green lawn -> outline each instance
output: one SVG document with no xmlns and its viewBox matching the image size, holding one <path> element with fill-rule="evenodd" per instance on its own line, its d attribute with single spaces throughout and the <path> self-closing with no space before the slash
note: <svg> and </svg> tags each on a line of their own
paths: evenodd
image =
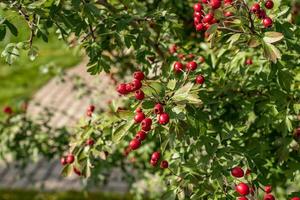
<svg viewBox="0 0 300 200">
<path fill-rule="evenodd" d="M 76 54 L 74 50 L 70 50 L 64 42 L 57 39 L 54 32 L 53 34 L 49 39 L 48 43 L 46 43 L 40 39 L 35 39 L 33 44 L 39 48 L 37 59 L 31 62 L 25 52 L 23 52 L 17 62 L 16 62 L 10 66 L 6 64 L 3 58 L 1 58 L 0 63 L 0 107 L 1 111 L 4 106 L 9 105 L 16 109 L 19 105 L 19 103 L 30 98 L 34 93 L 52 77 L 56 74 L 52 71 L 58 71 L 76 65 L 82 58 Z M 0 51 L 2 52 L 7 43 L 23 41 L 28 39 L 29 35 L 28 29 L 24 20 L 14 13 L 8 13 L 0 10 L 0 15 L 4 16 L 11 20 L 15 25 L 21 28 L 17 37 L 8 34 L 4 41 L 0 42 Z M 51 67 L 50 73 L 42 73 L 42 66 L 48 65 L 49 63 Z M 1 112 L 0 119 L 4 114 Z"/>
<path fill-rule="evenodd" d="M 96 192 L 90 193 L 92 192 L 77 192 L 73 191 L 65 192 L 41 192 L 30 190 L 32 191 L 24 190 L 0 190 L 0 199 L 3 200 L 129 200 L 134 199 L 129 195 L 124 195 L 112 194 Z"/>
</svg>

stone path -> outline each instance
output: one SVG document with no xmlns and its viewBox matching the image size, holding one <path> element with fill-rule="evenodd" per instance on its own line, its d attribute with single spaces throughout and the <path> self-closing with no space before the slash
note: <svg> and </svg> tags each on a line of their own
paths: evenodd
<svg viewBox="0 0 300 200">
<path fill-rule="evenodd" d="M 51 80 L 35 94 L 28 107 L 28 114 L 35 118 L 47 108 L 51 110 L 55 113 L 51 119 L 50 124 L 57 127 L 67 126 L 70 127 L 76 123 L 80 118 L 84 116 L 87 106 L 91 104 L 95 105 L 97 110 L 105 109 L 106 105 L 109 100 L 117 97 L 114 84 L 108 75 L 104 74 L 93 76 L 89 75 L 86 71 L 86 59 L 81 64 L 67 71 L 62 82 L 59 77 L 54 78 Z M 83 188 L 82 180 L 74 175 L 67 178 L 61 178 L 60 173 L 62 168 L 58 160 L 48 161 L 44 159 L 40 159 L 38 162 L 28 165 L 24 170 L 20 170 L 15 167 L 13 162 L 8 166 L 0 163 L 0 188 L 24 188 L 33 189 L 56 190 L 79 190 Z M 110 175 L 108 183 L 105 187 L 102 188 L 103 191 L 118 192 L 127 192 L 127 187 L 126 183 L 122 181 L 121 173 L 118 169 L 114 169 L 113 173 Z M 80 98 L 78 98 L 80 92 L 74 89 L 80 85 L 85 85 L 85 88 L 89 88 L 92 90 L 85 90 L 84 95 Z M 74 80 L 78 80 L 76 85 Z"/>
</svg>

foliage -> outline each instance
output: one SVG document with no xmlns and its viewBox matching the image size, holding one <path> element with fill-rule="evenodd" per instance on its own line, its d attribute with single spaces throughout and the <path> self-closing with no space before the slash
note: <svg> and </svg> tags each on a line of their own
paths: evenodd
<svg viewBox="0 0 300 200">
<path fill-rule="evenodd" d="M 145 171 L 157 172 L 166 183 L 167 189 L 163 195 L 157 194 L 163 199 L 235 199 L 237 195 L 234 189 L 235 185 L 242 181 L 255 188 L 255 192 L 247 196 L 252 199 L 261 197 L 263 185 L 271 184 L 275 189 L 274 193 L 292 183 L 299 170 L 299 139 L 294 130 L 299 124 L 300 73 L 299 68 L 299 26 L 291 22 L 290 2 L 276 1 L 273 9 L 266 12 L 273 20 L 273 26 L 261 26 L 261 20 L 250 11 L 251 2 L 236 0 L 227 9 L 234 13 L 232 18 L 224 18 L 220 10 L 213 11 L 218 23 L 211 23 L 204 32 L 196 32 L 192 27 L 193 22 L 192 1 L 113 1 L 100 0 L 94 1 L 75 1 L 39 1 L 32 3 L 28 1 L 5 1 L 7 8 L 19 11 L 29 24 L 32 36 L 42 37 L 46 41 L 48 28 L 55 26 L 61 38 L 73 38 L 86 52 L 90 59 L 88 71 L 92 74 L 110 70 L 111 66 L 117 66 L 121 75 L 125 75 L 128 69 L 138 68 L 147 74 L 142 87 L 145 97 L 142 101 L 137 101 L 132 94 L 111 103 L 109 111 L 93 115 L 79 125 L 69 151 L 75 156 L 75 160 L 64 167 L 62 175 L 69 175 L 72 171 L 84 177 L 99 176 L 99 172 L 105 173 L 106 167 L 119 166 L 130 172 L 126 167 L 132 163 L 137 172 L 137 175 L 126 173 L 133 184 L 134 179 L 147 178 Z M 140 129 L 139 124 L 134 123 L 134 113 L 137 108 L 141 108 L 147 117 L 152 118 L 153 124 L 140 148 L 134 151 L 127 148 L 129 142 Z M 161 126 L 152 109 L 156 103 L 161 103 L 170 117 L 170 123 Z M 169 167 L 163 170 L 149 165 L 150 158 L 153 151 L 160 151 L 163 159 L 169 161 Z M 173 68 L 174 61 L 186 62 L 196 60 L 199 67 L 195 70 L 184 70 L 175 74 Z M 236 166 L 241 166 L 245 172 L 249 168 L 252 173 L 240 179 L 234 178 L 229 171 Z M 4 56 L 9 63 L 14 54 L 8 53 L 21 49 L 11 44 L 4 51 Z M 284 199 L 300 194 L 297 188 L 282 194 Z M 30 52 L 34 48 L 31 36 L 29 41 L 24 43 L 23 49 Z M 205 76 L 205 83 L 199 85 L 194 79 L 199 75 Z M 175 42 L 178 48 L 168 53 L 168 47 Z M 15 29 L 3 22 L 3 26 L 16 33 Z M 96 141 L 93 145 L 87 145 L 88 138 Z"/>
</svg>

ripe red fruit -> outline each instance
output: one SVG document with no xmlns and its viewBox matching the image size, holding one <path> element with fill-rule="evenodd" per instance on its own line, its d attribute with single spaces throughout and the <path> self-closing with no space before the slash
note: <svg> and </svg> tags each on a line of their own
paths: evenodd
<svg viewBox="0 0 300 200">
<path fill-rule="evenodd" d="M 141 144 L 140 140 L 136 139 L 135 139 L 131 140 L 131 142 L 129 144 L 129 145 L 132 151 L 133 150 L 138 149 L 139 148 Z"/>
<path fill-rule="evenodd" d="M 152 166 L 156 166 L 158 161 L 156 160 L 152 160 L 151 158 L 150 163 Z"/>
<path fill-rule="evenodd" d="M 202 12 L 194 12 L 193 16 L 196 17 L 200 18 L 201 20 L 202 18 Z"/>
<path fill-rule="evenodd" d="M 202 10 L 202 5 L 199 3 L 194 4 L 194 5 L 193 9 L 194 7 L 194 12 L 201 12 Z"/>
<path fill-rule="evenodd" d="M 95 108 L 95 106 L 93 105 L 89 105 L 91 106 L 88 106 L 87 110 L 93 112 L 94 112 Z"/>
<path fill-rule="evenodd" d="M 140 107 L 139 107 L 134 111 L 137 113 L 142 112 L 142 108 Z"/>
<path fill-rule="evenodd" d="M 263 19 L 266 18 L 266 11 L 264 9 L 260 9 L 262 10 L 257 11 L 256 15 L 259 19 Z"/>
<path fill-rule="evenodd" d="M 225 5 L 231 5 L 233 0 L 226 0 L 224 1 Z"/>
<path fill-rule="evenodd" d="M 117 86 L 117 91 L 119 94 L 123 94 L 123 95 L 128 93 L 127 88 L 126 90 L 126 85 L 128 84 L 122 83 Z"/>
<path fill-rule="evenodd" d="M 68 164 L 72 164 L 74 162 L 75 158 L 73 154 L 68 154 L 66 157 L 66 161 Z"/>
<path fill-rule="evenodd" d="M 265 187 L 265 192 L 268 194 L 272 192 L 272 186 L 268 185 L 266 186 Z"/>
<path fill-rule="evenodd" d="M 63 156 L 60 160 L 61 165 L 66 165 L 67 163 L 65 156 L 64 158 Z"/>
<path fill-rule="evenodd" d="M 240 178 L 244 176 L 244 172 L 242 168 L 238 166 L 237 166 L 231 169 L 231 175 L 237 178 Z"/>
<path fill-rule="evenodd" d="M 174 44 L 169 47 L 169 51 L 172 55 L 173 54 L 177 52 L 177 48 L 176 44 Z"/>
<path fill-rule="evenodd" d="M 151 157 L 151 161 L 152 160 L 158 161 L 159 160 L 161 155 L 160 156 L 160 152 L 156 151 L 158 152 L 153 152 Z"/>
<path fill-rule="evenodd" d="M 179 62 L 175 62 L 174 65 L 174 71 L 177 73 L 179 73 L 183 71 L 183 64 Z"/>
<path fill-rule="evenodd" d="M 135 71 L 133 75 L 134 79 L 143 80 L 145 76 L 143 72 L 141 71 L 136 71 L 136 73 Z"/>
<path fill-rule="evenodd" d="M 192 71 L 196 70 L 197 66 L 197 63 L 194 61 L 190 61 L 192 62 L 188 62 L 186 66 L 188 68 L 186 69 Z"/>
<path fill-rule="evenodd" d="M 236 192 L 243 196 L 245 196 L 249 194 L 250 190 L 249 191 L 249 186 L 247 184 L 243 183 L 239 183 L 235 188 Z"/>
<path fill-rule="evenodd" d="M 75 167 L 73 167 L 73 169 L 74 173 L 78 175 L 79 176 L 81 176 L 81 174 L 80 170 Z"/>
<path fill-rule="evenodd" d="M 10 106 L 6 106 L 5 108 L 4 106 L 3 112 L 6 114 L 11 115 L 13 112 L 12 108 Z"/>
<path fill-rule="evenodd" d="M 204 63 L 205 62 L 205 58 L 202 56 L 199 57 L 199 62 L 202 63 Z"/>
<path fill-rule="evenodd" d="M 226 11 L 224 14 L 225 17 L 228 17 L 233 16 L 233 13 L 229 11 Z"/>
<path fill-rule="evenodd" d="M 273 22 L 271 18 L 269 17 L 265 17 L 263 20 L 263 24 L 265 28 L 268 28 L 272 26 Z"/>
<path fill-rule="evenodd" d="M 268 9 L 272 9 L 274 5 L 274 2 L 271 0 L 267 0 L 265 3 L 265 7 Z"/>
<path fill-rule="evenodd" d="M 196 31 L 201 31 L 205 30 L 204 24 L 200 23 L 196 25 Z"/>
<path fill-rule="evenodd" d="M 290 200 L 300 200 L 300 197 L 294 197 Z"/>
<path fill-rule="evenodd" d="M 271 194 L 265 194 L 263 200 L 275 200 L 275 197 Z"/>
<path fill-rule="evenodd" d="M 207 4 L 208 4 L 208 0 L 202 0 L 202 3 Z"/>
<path fill-rule="evenodd" d="M 133 79 L 133 81 L 131 83 L 132 90 L 137 90 L 141 88 L 142 86 L 142 82 L 138 79 Z"/>
<path fill-rule="evenodd" d="M 250 8 L 251 12 L 255 13 L 259 11 L 260 9 L 260 5 L 258 3 L 254 3 L 251 8 L 251 10 Z"/>
<path fill-rule="evenodd" d="M 197 24 L 201 23 L 201 17 L 194 17 L 194 23 Z"/>
<path fill-rule="evenodd" d="M 143 121 L 145 118 L 145 116 L 143 112 L 139 112 L 138 114 L 137 112 L 134 118 L 135 123 L 139 123 Z"/>
<path fill-rule="evenodd" d="M 163 113 L 159 115 L 159 119 L 158 120 L 159 124 L 165 125 L 166 124 L 169 122 L 169 115 L 167 113 Z"/>
<path fill-rule="evenodd" d="M 196 83 L 198 84 L 202 84 L 206 81 L 205 80 L 204 76 L 200 75 L 198 75 L 195 80 Z"/>
<path fill-rule="evenodd" d="M 210 28 L 210 24 L 206 23 L 205 25 L 204 23 L 204 29 L 207 30 Z M 205 34 L 205 37 L 208 37 L 209 35 L 208 36 L 206 32 Z"/>
<path fill-rule="evenodd" d="M 245 64 L 248 65 L 252 65 L 253 63 L 253 62 L 251 58 L 247 58 L 249 59 L 246 59 Z"/>
<path fill-rule="evenodd" d="M 157 114 L 161 114 L 163 111 L 163 106 L 159 103 L 157 103 L 154 107 L 154 113 Z"/>
<path fill-rule="evenodd" d="M 131 83 L 127 83 L 126 85 L 126 89 L 127 93 L 134 91 L 133 90 L 133 85 Z"/>
<path fill-rule="evenodd" d="M 238 200 L 248 200 L 248 198 L 246 197 L 239 197 Z"/>
<path fill-rule="evenodd" d="M 95 142 L 94 140 L 90 138 L 91 139 L 87 139 L 86 144 L 86 145 L 91 146 L 93 146 Z"/>
<path fill-rule="evenodd" d="M 205 23 L 209 23 L 212 19 L 213 21 L 214 15 L 211 13 L 207 13 L 209 14 L 206 14 L 203 18 L 202 22 Z"/>
<path fill-rule="evenodd" d="M 136 139 L 141 140 L 139 141 L 143 141 L 146 137 L 147 133 L 146 135 L 146 132 L 142 131 L 138 131 L 136 135 Z"/>
<path fill-rule="evenodd" d="M 150 118 L 145 118 L 141 123 L 141 127 L 143 131 L 149 131 L 151 129 L 152 121 Z"/>
<path fill-rule="evenodd" d="M 211 0 L 210 3 L 210 4 L 212 8 L 212 9 L 216 9 L 220 8 L 222 3 L 221 0 Z"/>
<path fill-rule="evenodd" d="M 135 93 L 135 98 L 138 100 L 143 100 L 145 96 L 143 91 L 141 90 L 137 90 Z"/>
<path fill-rule="evenodd" d="M 86 114 L 88 117 L 92 117 L 93 112 L 89 110 L 88 111 L 87 109 Z"/>
<path fill-rule="evenodd" d="M 164 169 L 167 168 L 168 168 L 168 162 L 165 160 L 163 160 L 160 164 L 160 168 Z"/>
</svg>

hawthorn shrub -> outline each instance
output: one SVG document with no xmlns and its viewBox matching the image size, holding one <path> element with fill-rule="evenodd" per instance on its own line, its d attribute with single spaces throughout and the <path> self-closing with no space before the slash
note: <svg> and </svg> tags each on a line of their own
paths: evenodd
<svg viewBox="0 0 300 200">
<path fill-rule="evenodd" d="M 51 28 L 55 29 L 59 37 L 74 45 L 78 45 L 84 49 L 90 60 L 87 71 L 94 75 L 102 71 L 109 72 L 112 67 L 116 69 L 119 82 L 116 91 L 120 94 L 120 98 L 109 103 L 107 112 L 95 113 L 93 106 L 87 108 L 86 119 L 80 123 L 70 143 L 70 149 L 61 157 L 61 162 L 64 167 L 62 174 L 66 176 L 73 172 L 82 177 L 96 177 L 102 179 L 109 169 L 118 166 L 123 169 L 130 184 L 142 179 L 151 179 L 148 173 L 159 174 L 165 184 L 155 198 L 170 199 L 266 199 L 299 199 L 300 193 L 297 178 L 299 174 L 300 155 L 299 102 L 300 93 L 299 26 L 292 21 L 296 16 L 291 14 L 292 2 L 273 0 L 259 1 L 227 0 L 175 1 L 82 0 L 62 1 L 56 0 L 31 2 L 27 1 L 3 1 L 4 8 L 17 11 L 27 21 L 31 31 L 29 40 L 16 44 L 9 44 L 1 54 L 11 64 L 20 51 L 28 51 L 29 56 L 36 55 L 37 50 L 34 46 L 34 39 L 39 36 L 46 41 Z M 18 30 L 7 18 L 3 18 L 0 33 L 2 40 L 8 30 L 17 36 Z M 133 77 L 129 82 L 123 81 L 122 77 Z"/>
</svg>

